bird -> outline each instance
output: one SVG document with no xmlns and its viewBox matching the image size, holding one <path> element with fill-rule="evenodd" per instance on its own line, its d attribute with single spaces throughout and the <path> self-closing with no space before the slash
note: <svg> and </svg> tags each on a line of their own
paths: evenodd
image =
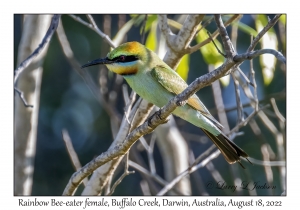
<svg viewBox="0 0 300 210">
<path fill-rule="evenodd" d="M 83 65 L 81 68 L 85 68 L 91 66 L 103 64 L 111 71 L 124 77 L 124 78 L 131 88 L 142 98 L 160 108 L 167 104 L 172 98 L 183 91 L 188 87 L 187 83 L 180 77 L 178 73 L 161 60 L 157 54 L 138 42 L 134 41 L 122 44 L 108 53 L 106 57 L 94 60 Z M 245 169 L 241 162 L 241 157 L 245 158 L 251 163 L 247 158 L 249 157 L 247 153 L 229 139 L 221 130 L 223 126 L 214 118 L 196 94 L 194 94 L 188 99 L 186 104 L 175 109 L 172 114 L 179 117 L 200 128 L 217 147 L 228 163 L 231 164 L 238 162 Z"/>
</svg>

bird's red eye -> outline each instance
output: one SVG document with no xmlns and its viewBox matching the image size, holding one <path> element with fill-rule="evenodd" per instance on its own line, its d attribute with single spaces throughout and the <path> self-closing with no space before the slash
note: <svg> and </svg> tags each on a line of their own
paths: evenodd
<svg viewBox="0 0 300 210">
<path fill-rule="evenodd" d="M 122 54 L 119 58 L 120 61 L 125 61 L 125 56 L 123 55 Z"/>
</svg>

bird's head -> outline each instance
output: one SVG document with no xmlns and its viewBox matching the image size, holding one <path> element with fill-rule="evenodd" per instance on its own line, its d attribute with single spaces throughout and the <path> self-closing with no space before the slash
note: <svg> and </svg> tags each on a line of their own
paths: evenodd
<svg viewBox="0 0 300 210">
<path fill-rule="evenodd" d="M 137 73 L 140 68 L 141 70 L 143 66 L 147 64 L 149 55 L 148 57 L 149 50 L 143 45 L 137 42 L 128 42 L 121 45 L 110 52 L 109 52 L 105 58 L 102 58 L 94 60 L 82 66 L 81 68 L 85 68 L 86 67 L 95 65 L 102 64 L 106 65 L 109 70 L 115 73 L 122 75 L 132 75 Z"/>
</svg>

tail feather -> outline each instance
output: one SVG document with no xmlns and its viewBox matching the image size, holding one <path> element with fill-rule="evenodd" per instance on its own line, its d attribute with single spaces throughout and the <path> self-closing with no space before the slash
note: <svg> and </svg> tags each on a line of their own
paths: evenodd
<svg viewBox="0 0 300 210">
<path fill-rule="evenodd" d="M 248 156 L 249 158 L 248 154 L 235 144 L 231 141 L 223 134 L 222 133 L 216 136 L 204 129 L 202 129 L 205 134 L 209 137 L 218 148 L 221 152 L 222 154 L 225 158 L 228 163 L 232 164 L 236 162 L 237 162 L 244 168 L 240 161 L 240 157 L 244 157 L 245 158 L 251 163 L 247 158 Z"/>
</svg>

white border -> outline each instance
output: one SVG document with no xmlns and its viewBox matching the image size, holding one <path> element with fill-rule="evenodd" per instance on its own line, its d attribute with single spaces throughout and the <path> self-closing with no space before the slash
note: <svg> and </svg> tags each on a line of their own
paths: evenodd
<svg viewBox="0 0 300 210">
<path fill-rule="evenodd" d="M 13 209 L 18 208 L 18 199 L 34 199 L 34 197 L 13 197 L 13 87 L 13 21 L 13 14 L 18 13 L 110 13 L 116 14 L 121 13 L 219 13 L 287 13 L 287 59 L 288 63 L 287 80 L 287 161 L 287 196 L 279 197 L 234 197 L 235 200 L 241 200 L 258 199 L 279 201 L 283 202 L 284 207 L 293 206 L 298 206 L 298 196 L 299 180 L 295 177 L 299 174 L 298 149 L 297 145 L 300 141 L 298 131 L 299 131 L 298 124 L 300 114 L 297 109 L 300 107 L 299 100 L 299 67 L 296 63 L 300 60 L 297 52 L 299 49 L 299 12 L 297 6 L 292 1 L 258 0 L 245 1 L 241 0 L 231 0 L 227 2 L 223 0 L 207 1 L 195 1 L 181 2 L 156 0 L 148 1 L 135 0 L 91 1 L 42 1 L 32 0 L 24 1 L 19 0 L 15 1 L 6 1 L 2 3 L 1 10 L 1 53 L 0 87 L 1 105 L 1 140 L 0 152 L 1 156 L 0 161 L 2 169 L 1 174 L 2 186 L 0 192 L 1 197 L 0 206 L 4 209 Z M 37 199 L 42 200 L 58 199 L 63 201 L 74 200 L 74 198 L 64 197 L 37 197 Z M 186 200 L 201 199 L 214 199 L 217 197 L 185 197 Z M 221 197 L 222 200 L 230 202 L 231 197 Z M 180 197 L 166 197 L 169 199 L 183 199 Z M 86 198 L 76 197 L 75 200 L 85 200 Z M 175 207 L 164 207 L 164 209 L 170 209 Z M 105 199 L 110 200 L 114 198 L 105 197 Z M 133 197 L 137 200 L 143 197 Z M 154 199 L 154 197 L 148 197 L 148 199 Z M 159 197 L 160 201 L 165 197 Z M 53 209 L 56 207 L 46 207 Z M 116 197 L 120 199 L 123 197 Z M 140 208 L 139 206 L 134 209 Z"/>
</svg>

